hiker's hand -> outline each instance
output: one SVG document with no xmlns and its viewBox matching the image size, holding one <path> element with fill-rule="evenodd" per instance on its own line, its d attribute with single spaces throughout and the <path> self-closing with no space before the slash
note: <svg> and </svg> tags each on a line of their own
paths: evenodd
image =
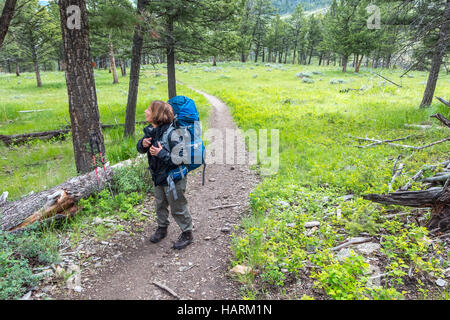
<svg viewBox="0 0 450 320">
<path fill-rule="evenodd" d="M 157 156 L 162 149 L 161 143 L 159 141 L 158 143 L 158 147 L 152 146 L 149 151 L 152 156 Z"/>
<path fill-rule="evenodd" d="M 142 146 L 145 148 L 146 148 L 150 147 L 152 138 L 144 138 L 142 142 Z"/>
</svg>

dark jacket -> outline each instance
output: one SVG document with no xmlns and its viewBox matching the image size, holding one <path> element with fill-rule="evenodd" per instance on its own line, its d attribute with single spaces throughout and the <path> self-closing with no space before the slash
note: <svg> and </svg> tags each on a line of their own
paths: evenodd
<svg viewBox="0 0 450 320">
<path fill-rule="evenodd" d="M 137 151 L 140 153 L 147 153 L 149 168 L 154 182 L 156 186 L 167 186 L 167 179 L 169 171 L 178 167 L 178 165 L 173 163 L 171 157 L 171 150 L 179 143 L 181 139 L 177 141 L 172 141 L 171 137 L 174 131 L 168 136 L 169 146 L 164 145 L 161 141 L 164 132 L 169 128 L 170 124 L 166 124 L 155 128 L 151 125 L 144 128 L 144 137 L 139 140 L 137 144 Z M 150 147 L 144 148 L 142 144 L 143 138 L 152 138 L 151 142 L 153 146 L 158 147 L 158 142 L 160 142 L 163 147 L 157 156 L 152 156 L 149 151 Z M 182 152 L 180 152 L 180 156 L 182 156 Z"/>
</svg>

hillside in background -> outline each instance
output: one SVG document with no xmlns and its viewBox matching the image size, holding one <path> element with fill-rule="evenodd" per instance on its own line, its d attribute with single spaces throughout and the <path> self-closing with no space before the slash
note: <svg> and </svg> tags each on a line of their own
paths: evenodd
<svg viewBox="0 0 450 320">
<path fill-rule="evenodd" d="M 273 5 L 279 10 L 279 14 L 283 14 L 290 13 L 294 10 L 298 3 L 301 3 L 304 10 L 306 11 L 310 11 L 315 10 L 326 7 L 330 5 L 332 1 L 330 0 L 272 0 Z"/>
</svg>

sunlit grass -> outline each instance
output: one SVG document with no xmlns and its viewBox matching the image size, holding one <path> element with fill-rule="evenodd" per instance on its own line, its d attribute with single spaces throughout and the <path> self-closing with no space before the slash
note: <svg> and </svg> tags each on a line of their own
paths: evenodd
<svg viewBox="0 0 450 320">
<path fill-rule="evenodd" d="M 70 118 L 68 110 L 67 91 L 63 72 L 42 72 L 42 80 L 44 84 L 42 88 L 36 88 L 34 77 L 32 73 L 22 74 L 19 78 L 14 75 L 0 74 L 0 134 L 6 135 L 60 129 L 70 124 Z M 34 141 L 30 143 L 8 148 L 0 142 L 0 183 L 2 187 L 0 191 L 9 191 L 9 201 L 29 193 L 44 190 L 63 182 L 76 175 L 75 164 L 72 145 L 72 139 L 69 134 L 64 141 Z M 119 78 L 120 84 L 112 85 L 112 76 L 105 70 L 95 70 L 97 95 L 101 122 L 107 124 L 124 123 L 127 100 L 128 84 L 128 77 Z M 106 158 L 113 164 L 126 159 L 137 157 L 136 142 L 143 134 L 142 130 L 145 125 L 136 125 L 135 138 L 123 139 L 123 127 L 104 129 L 103 133 L 105 138 Z M 145 120 L 144 111 L 152 100 L 167 100 L 167 79 L 162 76 L 155 76 L 150 66 L 144 66 L 140 82 L 136 118 L 136 122 Z M 178 85 L 178 94 L 188 96 L 194 99 L 199 110 L 201 119 L 206 129 L 209 112 L 209 105 L 204 97 L 183 86 Z M 17 112 L 26 110 L 49 110 L 40 112 L 23 113 Z"/>
</svg>

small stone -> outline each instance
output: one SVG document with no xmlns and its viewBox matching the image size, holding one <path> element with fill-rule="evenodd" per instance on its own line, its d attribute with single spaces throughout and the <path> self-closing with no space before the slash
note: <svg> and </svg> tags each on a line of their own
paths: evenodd
<svg viewBox="0 0 450 320">
<path fill-rule="evenodd" d="M 435 283 L 437 283 L 435 284 L 441 287 L 443 287 L 447 286 L 447 281 L 446 281 L 442 279 L 437 279 Z"/>
<path fill-rule="evenodd" d="M 381 248 L 380 244 L 373 242 L 370 242 L 366 243 L 357 244 L 355 248 L 359 251 L 364 254 L 370 255 L 371 254 L 375 251 L 379 250 Z"/>
<path fill-rule="evenodd" d="M 296 223 L 291 223 L 287 224 L 288 227 L 292 227 L 292 228 L 296 226 Z"/>
<path fill-rule="evenodd" d="M 279 204 L 283 207 L 288 207 L 289 205 L 289 203 L 285 201 L 279 201 Z"/>
<path fill-rule="evenodd" d="M 288 271 L 288 269 L 282 268 L 281 271 L 283 273 L 287 273 Z"/>
<path fill-rule="evenodd" d="M 367 285 L 370 288 L 378 287 L 381 286 L 381 280 L 382 276 L 381 271 L 379 267 L 375 265 L 369 264 L 369 272 L 371 275 L 368 280 Z"/>
<path fill-rule="evenodd" d="M 235 168 L 236 167 L 232 166 L 231 165 L 230 170 L 235 170 Z"/>
<path fill-rule="evenodd" d="M 320 223 L 319 221 L 309 221 L 311 222 L 306 222 L 304 225 L 305 228 L 310 228 L 317 227 L 321 224 Z"/>
<path fill-rule="evenodd" d="M 52 287 L 50 286 L 46 286 L 41 290 L 46 293 L 47 293 L 51 291 L 52 289 Z"/>
<path fill-rule="evenodd" d="M 211 182 L 215 182 L 217 180 L 214 178 L 209 178 L 210 183 Z"/>
<path fill-rule="evenodd" d="M 444 269 L 444 273 L 448 278 L 450 276 L 450 267 L 448 268 L 445 270 Z"/>
<path fill-rule="evenodd" d="M 104 222 L 104 221 L 103 219 L 99 217 L 95 217 L 93 221 L 94 224 L 100 224 Z"/>
<path fill-rule="evenodd" d="M 52 276 L 53 275 L 53 271 L 51 270 L 45 270 L 45 271 L 35 274 L 38 277 L 44 278 L 48 278 Z"/>
<path fill-rule="evenodd" d="M 341 261 L 347 258 L 351 255 L 351 250 L 348 248 L 344 248 L 340 250 L 336 255 L 337 260 Z"/>
<path fill-rule="evenodd" d="M 351 194 L 347 195 L 346 195 L 339 197 L 345 201 L 349 201 L 349 200 L 353 199 L 354 195 Z"/>
<path fill-rule="evenodd" d="M 208 241 L 209 240 L 212 238 L 208 236 L 203 238 L 205 239 L 204 240 Z"/>
<path fill-rule="evenodd" d="M 33 291 L 31 291 L 27 292 L 24 296 L 22 296 L 20 300 L 30 300 L 32 292 Z"/>
<path fill-rule="evenodd" d="M 336 211 L 336 219 L 339 220 L 341 219 L 342 215 L 342 210 L 339 208 L 337 208 Z"/>
<path fill-rule="evenodd" d="M 310 228 L 308 232 L 305 234 L 308 236 L 312 236 L 318 229 L 317 227 L 314 227 Z"/>
<path fill-rule="evenodd" d="M 230 272 L 230 273 L 235 274 L 239 274 L 244 275 L 249 273 L 252 272 L 252 268 L 244 265 L 237 265 L 231 269 Z"/>
<path fill-rule="evenodd" d="M 231 231 L 231 228 L 227 227 L 222 227 L 221 230 L 221 232 L 228 233 Z"/>
<path fill-rule="evenodd" d="M 328 202 L 329 201 L 329 197 L 327 196 L 326 196 L 322 198 L 322 202 Z"/>
</svg>

